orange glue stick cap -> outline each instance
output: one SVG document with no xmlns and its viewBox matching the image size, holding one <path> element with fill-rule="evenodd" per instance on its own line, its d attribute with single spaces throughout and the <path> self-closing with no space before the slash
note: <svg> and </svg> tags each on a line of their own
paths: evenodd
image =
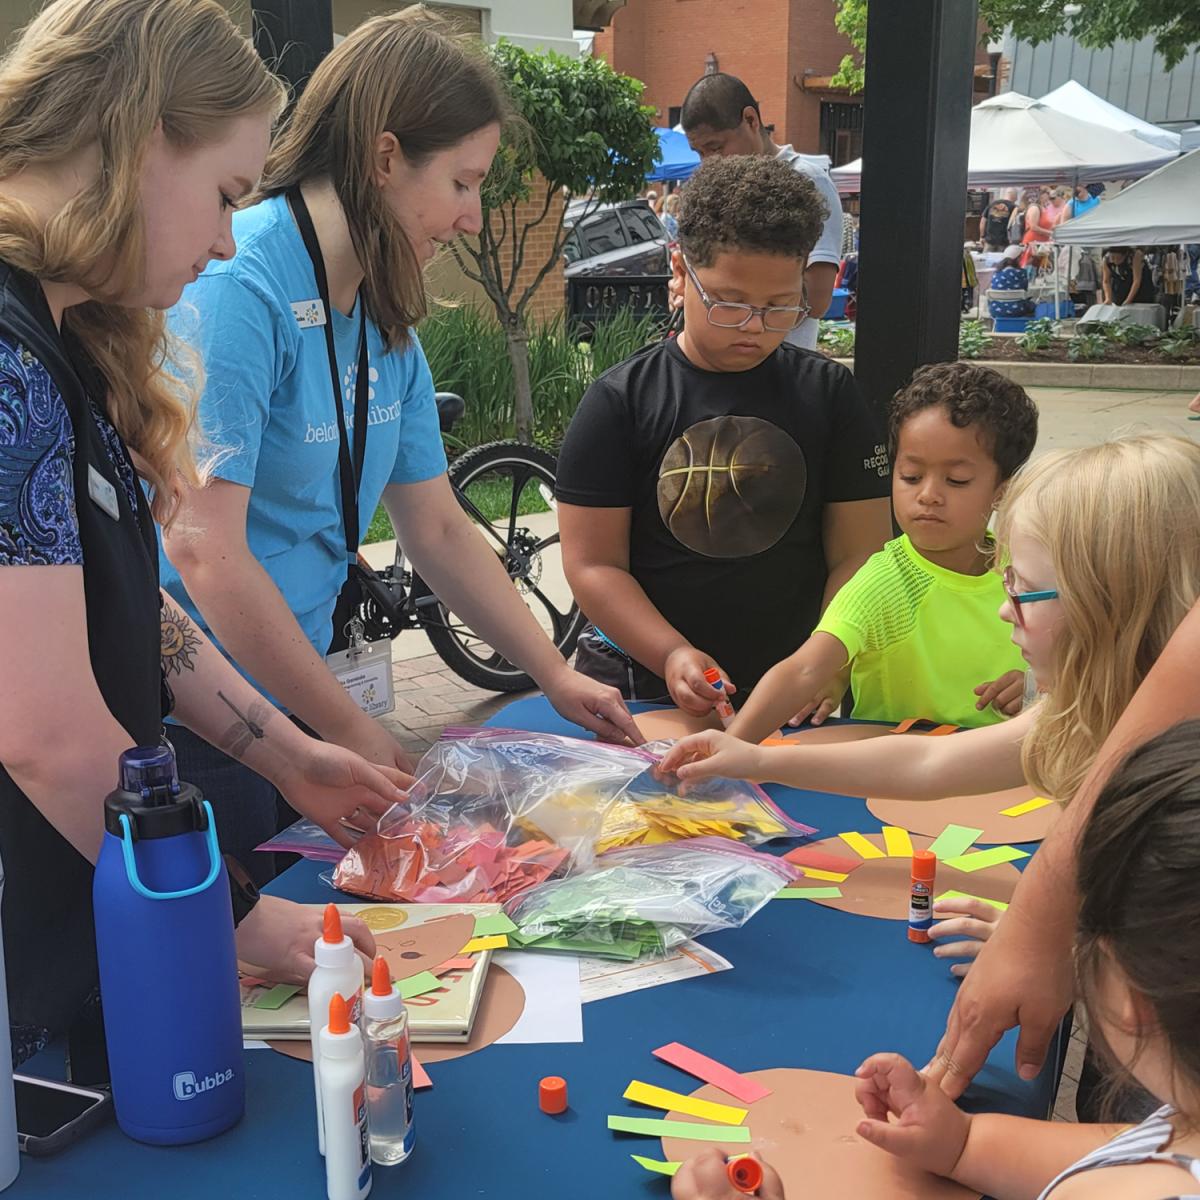
<svg viewBox="0 0 1200 1200">
<path fill-rule="evenodd" d="M 730 1184 L 739 1192 L 749 1195 L 755 1194 L 762 1185 L 764 1176 L 761 1162 L 751 1157 L 739 1157 L 727 1161 L 727 1174 Z"/>
<path fill-rule="evenodd" d="M 703 673 L 706 682 L 715 687 L 722 684 L 720 672 L 715 668 L 710 667 L 705 669 Z"/>
<path fill-rule="evenodd" d="M 933 852 L 929 850 L 915 850 L 912 856 L 912 879 L 932 883 L 935 879 L 937 859 Z"/>
<path fill-rule="evenodd" d="M 543 1078 L 539 1084 L 539 1106 L 542 1112 L 552 1115 L 564 1113 L 568 1107 L 567 1086 L 566 1082 L 562 1077 L 552 1076 Z"/>
</svg>

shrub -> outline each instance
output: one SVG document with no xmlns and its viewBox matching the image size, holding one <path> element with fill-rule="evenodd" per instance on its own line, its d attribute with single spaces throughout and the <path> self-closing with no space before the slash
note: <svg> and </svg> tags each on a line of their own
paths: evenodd
<svg viewBox="0 0 1200 1200">
<path fill-rule="evenodd" d="M 990 345 L 990 337 L 982 322 L 978 320 L 965 320 L 961 322 L 959 334 L 959 359 L 978 359 Z"/>
<path fill-rule="evenodd" d="M 1075 334 L 1067 343 L 1067 356 L 1072 361 L 1092 361 L 1102 359 L 1106 354 L 1109 341 L 1103 333 L 1092 331 Z"/>
<path fill-rule="evenodd" d="M 1015 343 L 1023 353 L 1030 354 L 1036 351 L 1048 349 L 1053 343 L 1055 323 L 1052 318 L 1044 317 L 1029 322 L 1024 333 L 1015 339 Z"/>
<path fill-rule="evenodd" d="M 855 331 L 853 327 L 826 322 L 821 322 L 818 337 L 818 345 L 832 356 L 841 358 L 850 357 L 854 354 L 855 346 Z"/>
</svg>

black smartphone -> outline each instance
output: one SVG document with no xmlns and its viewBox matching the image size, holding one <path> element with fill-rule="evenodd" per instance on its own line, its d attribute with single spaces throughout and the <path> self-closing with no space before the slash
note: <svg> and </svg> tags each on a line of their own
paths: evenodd
<svg viewBox="0 0 1200 1200">
<path fill-rule="evenodd" d="M 80 1087 L 72 1084 L 22 1075 L 13 1074 L 19 1149 L 33 1156 L 49 1155 L 60 1151 L 109 1118 L 112 1112 L 111 1094 L 103 1090 Z"/>
</svg>

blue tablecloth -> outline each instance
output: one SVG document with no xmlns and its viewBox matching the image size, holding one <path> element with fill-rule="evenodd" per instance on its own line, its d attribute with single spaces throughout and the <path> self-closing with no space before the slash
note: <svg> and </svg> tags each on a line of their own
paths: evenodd
<svg viewBox="0 0 1200 1200">
<path fill-rule="evenodd" d="M 498 1046 L 429 1068 L 435 1086 L 417 1095 L 418 1149 L 403 1166 L 375 1170 L 374 1196 L 427 1200 L 527 1200 L 530 1195 L 591 1200 L 631 1197 L 665 1200 L 668 1182 L 643 1172 L 629 1157 L 632 1152 L 662 1157 L 658 1140 L 611 1134 L 606 1128 L 606 1114 L 655 1115 L 621 1100 L 632 1078 L 688 1092 L 688 1078 L 651 1057 L 651 1050 L 670 1041 L 681 1041 L 742 1071 L 790 1065 L 851 1073 L 870 1052 L 894 1049 L 922 1065 L 936 1047 L 956 986 L 945 962 L 907 940 L 904 925 L 850 915 L 800 900 L 772 902 L 743 929 L 704 940 L 735 965 L 730 971 L 585 1005 L 583 1044 Z M 268 1051 L 247 1051 L 248 1113 L 238 1128 L 208 1143 L 168 1149 L 141 1147 L 110 1126 L 53 1159 L 24 1161 L 20 1179 L 8 1195 L 49 1200 L 110 1197 L 163 1200 L 318 1200 L 325 1195 L 323 1165 L 316 1149 L 310 1067 Z M 1035 1116 L 1049 1115 L 1055 1082 L 1050 1065 L 1031 1085 L 1018 1081 L 1013 1070 L 1014 1037 L 1010 1034 L 997 1048 L 968 1095 L 968 1106 Z M 822 835 L 881 827 L 861 800 L 771 786 L 773 796 L 791 815 L 819 828 Z M 492 725 L 576 734 L 541 697 L 517 701 L 493 718 Z M 302 862 L 277 879 L 269 890 L 299 901 L 321 901 L 331 896 L 315 864 Z M 537 1107 L 537 1080 L 551 1073 L 567 1077 L 571 1109 L 563 1117 L 547 1118 Z"/>
</svg>

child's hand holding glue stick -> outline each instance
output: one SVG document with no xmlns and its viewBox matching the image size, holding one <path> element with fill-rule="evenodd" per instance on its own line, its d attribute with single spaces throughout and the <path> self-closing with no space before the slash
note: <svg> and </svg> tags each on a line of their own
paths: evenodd
<svg viewBox="0 0 1200 1200">
<path fill-rule="evenodd" d="M 746 1192 L 732 1184 L 728 1161 L 718 1149 L 711 1148 L 684 1163 L 674 1177 L 671 1192 L 672 1200 L 743 1200 L 748 1193 L 763 1200 L 785 1200 L 784 1189 L 779 1174 L 756 1155 L 749 1156 L 761 1166 L 762 1181 L 753 1193 Z"/>
</svg>

